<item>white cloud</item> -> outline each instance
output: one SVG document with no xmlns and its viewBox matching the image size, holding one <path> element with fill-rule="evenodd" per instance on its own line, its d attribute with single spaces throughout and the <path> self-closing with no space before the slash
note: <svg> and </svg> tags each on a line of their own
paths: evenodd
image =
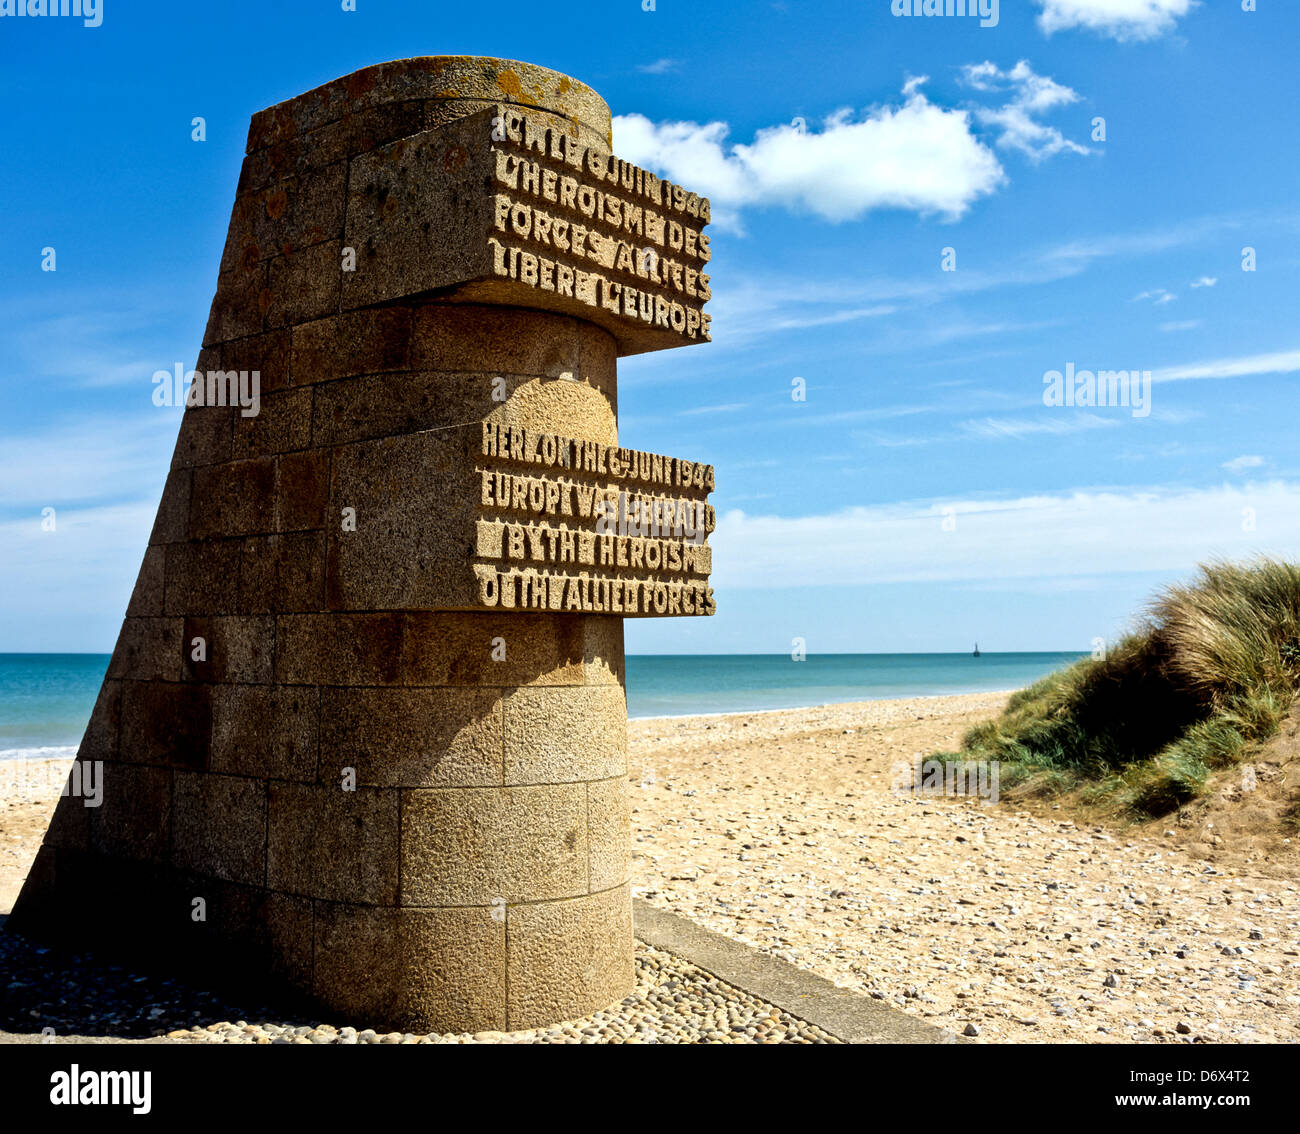
<svg viewBox="0 0 1300 1134">
<path fill-rule="evenodd" d="M 855 219 L 874 209 L 896 208 L 959 219 L 977 199 L 995 191 L 1005 177 L 995 154 L 972 134 L 969 111 L 939 107 L 925 97 L 918 78 L 908 80 L 903 105 L 876 107 L 859 116 L 844 108 L 825 118 L 820 131 L 795 123 L 760 129 L 750 144 L 728 144 L 729 126 L 723 121 L 654 123 L 638 113 L 615 118 L 616 145 L 621 157 L 655 170 L 710 197 L 716 223 L 736 228 L 741 207 L 767 204 L 806 210 L 834 223 Z"/>
<path fill-rule="evenodd" d="M 1007 106 L 996 110 L 978 110 L 975 115 L 981 123 L 1000 130 L 997 144 L 1002 147 L 1020 151 L 1037 162 L 1065 151 L 1086 155 L 1089 150 L 1065 137 L 1058 129 L 1034 121 L 1022 107 Z"/>
<path fill-rule="evenodd" d="M 1162 288 L 1158 288 L 1145 291 L 1134 297 L 1134 302 L 1150 300 L 1157 305 L 1164 305 L 1176 300 L 1177 296 Z"/>
<path fill-rule="evenodd" d="M 1178 20 L 1198 5 L 1198 0 L 1036 0 L 1041 10 L 1038 20 L 1041 29 L 1049 35 L 1058 31 L 1078 28 L 1109 36 L 1121 41 L 1140 41 L 1155 38 L 1174 29 Z"/>
<path fill-rule="evenodd" d="M 692 416 L 736 412 L 747 408 L 749 403 L 730 403 L 726 404 L 710 405 L 695 407 L 679 411 L 677 416 Z"/>
<path fill-rule="evenodd" d="M 1202 288 L 1211 288 L 1215 286 L 1218 281 L 1217 277 L 1202 276 L 1195 280 L 1191 281 L 1190 286 L 1195 289 Z"/>
<path fill-rule="evenodd" d="M 963 80 L 974 89 L 987 92 L 995 92 L 1010 89 L 1016 91 L 1015 104 L 1037 113 L 1077 101 L 1080 97 L 1071 89 L 1057 83 L 1049 77 L 1037 75 L 1026 60 L 1020 60 L 1010 71 L 1004 71 L 990 61 L 962 67 Z"/>
<path fill-rule="evenodd" d="M 678 65 L 676 61 L 670 58 L 661 58 L 651 63 L 639 65 L 635 68 L 638 72 L 646 74 L 664 74 L 677 69 Z"/>
<path fill-rule="evenodd" d="M 1239 474 L 1248 469 L 1258 468 L 1266 464 L 1263 457 L 1256 455 L 1243 455 L 1222 463 L 1222 467 L 1232 473 Z"/>
<path fill-rule="evenodd" d="M 90 574 L 101 571 L 133 577 L 145 552 L 159 503 L 155 499 L 81 509 L 57 510 L 54 531 L 42 530 L 40 516 L 0 522 L 0 536 L 13 554 L 0 572 L 7 594 L 22 594 L 29 599 L 66 590 L 70 600 L 74 591 L 84 591 Z"/>
<path fill-rule="evenodd" d="M 1154 372 L 1153 382 L 1184 380 L 1234 378 L 1268 374 L 1279 374 L 1292 373 L 1300 369 L 1300 350 L 1287 351 L 1217 360 L 1161 369 Z"/>
<path fill-rule="evenodd" d="M 738 228 L 738 208 L 753 201 L 754 188 L 747 183 L 745 171 L 723 148 L 730 126 L 720 121 L 704 124 L 689 122 L 654 123 L 641 114 L 615 116 L 613 123 L 617 150 L 625 159 L 662 174 L 710 198 L 714 226 L 725 228 Z"/>
<path fill-rule="evenodd" d="M 808 328 L 854 322 L 864 319 L 883 317 L 897 313 L 897 307 L 890 305 L 877 305 L 866 307 L 844 309 L 821 315 L 796 316 L 776 319 L 768 323 L 767 330 L 772 331 Z"/>
<path fill-rule="evenodd" d="M 804 517 L 754 516 L 738 510 L 725 512 L 713 537 L 714 586 L 721 594 L 728 588 L 852 585 L 898 582 L 1027 579 L 1149 571 L 1188 571 L 1197 563 L 1218 556 L 1240 558 L 1260 553 L 1295 556 L 1300 547 L 1300 483 L 1277 482 L 1199 489 L 1164 488 L 1076 492 L 1009 499 L 906 502 Z M 1258 531 L 1242 531 L 1244 509 L 1255 509 Z M 956 530 L 944 531 L 945 508 L 952 509 Z"/>
<path fill-rule="evenodd" d="M 1080 100 L 1078 93 L 1048 77 L 1036 74 L 1026 60 L 1020 60 L 1010 71 L 1004 71 L 991 62 L 964 66 L 961 80 L 974 89 L 986 93 L 1011 91 L 1012 98 L 1000 108 L 978 108 L 974 111 L 977 121 L 1000 132 L 996 143 L 1001 147 L 1018 150 L 1038 162 L 1063 151 L 1087 154 L 1089 149 L 1068 139 L 1057 129 L 1036 121 L 1034 116 Z"/>
<path fill-rule="evenodd" d="M 962 432 L 969 436 L 992 440 L 1018 439 L 1033 435 L 1063 435 L 1122 425 L 1122 419 L 1103 417 L 1097 414 L 1074 413 L 1053 417 L 1045 416 L 1027 419 L 1019 418 L 996 418 L 988 417 L 966 421 L 961 424 Z"/>
</svg>

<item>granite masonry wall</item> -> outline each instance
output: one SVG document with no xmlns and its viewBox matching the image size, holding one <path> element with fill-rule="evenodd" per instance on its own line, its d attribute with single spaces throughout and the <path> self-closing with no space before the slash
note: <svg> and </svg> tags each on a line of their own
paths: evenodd
<svg viewBox="0 0 1300 1134">
<path fill-rule="evenodd" d="M 710 613 L 711 467 L 619 447 L 616 361 L 619 355 L 704 341 L 708 203 L 609 157 L 610 111 L 591 89 L 545 69 L 499 60 L 448 57 L 399 61 L 361 71 L 254 116 L 212 311 L 152 536 L 78 760 L 103 762 L 104 802 L 94 809 L 72 794 L 62 799 L 8 927 L 37 937 L 284 987 L 361 1026 L 413 1031 L 526 1028 L 580 1016 L 624 998 L 633 988 L 623 617 Z"/>
</svg>

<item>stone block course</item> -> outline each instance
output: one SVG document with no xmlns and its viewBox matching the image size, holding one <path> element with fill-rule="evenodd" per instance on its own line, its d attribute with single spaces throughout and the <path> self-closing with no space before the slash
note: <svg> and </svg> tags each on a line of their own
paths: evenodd
<svg viewBox="0 0 1300 1134">
<path fill-rule="evenodd" d="M 320 715 L 321 751 L 328 754 L 333 764 L 320 768 L 322 781 L 337 781 L 343 767 L 355 767 L 358 785 L 394 787 L 444 787 L 497 786 L 502 783 L 502 704 L 497 691 L 481 688 L 438 688 L 402 689 L 368 688 L 330 688 L 323 691 Z"/>
<path fill-rule="evenodd" d="M 398 791 L 366 787 L 344 792 L 339 783 L 305 784 L 272 782 L 268 794 L 267 886 L 275 891 L 303 896 L 384 906 L 396 905 L 398 885 Z"/>
<path fill-rule="evenodd" d="M 267 784 L 264 780 L 235 776 L 186 772 L 176 772 L 173 781 L 172 815 L 173 833 L 172 861 L 177 867 L 214 878 L 260 886 L 265 883 L 267 830 L 266 817 Z"/>
<path fill-rule="evenodd" d="M 520 688 L 512 690 L 504 701 L 504 739 L 505 781 L 507 785 L 559 783 L 602 779 L 627 774 L 626 707 L 622 689 L 617 685 L 598 685 L 572 689 Z"/>
<path fill-rule="evenodd" d="M 123 763 L 159 765 L 196 770 L 207 769 L 210 746 L 213 686 L 205 684 L 142 680 L 124 682 L 122 688 L 121 717 L 117 756 Z"/>
<path fill-rule="evenodd" d="M 212 771 L 231 775 L 309 783 L 317 779 L 320 691 L 313 686 L 224 684 L 213 690 L 210 762 Z"/>
<path fill-rule="evenodd" d="M 513 902 L 573 896 L 587 892 L 587 844 L 585 787 L 582 783 L 511 788 L 410 789 L 402 794 L 402 904 L 414 906 L 490 905 L 495 898 Z"/>
<path fill-rule="evenodd" d="M 578 1007 L 581 1016 L 625 997 L 633 982 L 632 921 L 630 892 L 624 885 L 609 890 L 564 901 L 538 902 L 509 910 L 507 1010 L 510 1028 L 523 1029 L 566 1018 Z"/>
<path fill-rule="evenodd" d="M 599 892 L 627 883 L 630 875 L 631 807 L 630 787 L 626 775 L 588 784 L 589 890 Z"/>
</svg>

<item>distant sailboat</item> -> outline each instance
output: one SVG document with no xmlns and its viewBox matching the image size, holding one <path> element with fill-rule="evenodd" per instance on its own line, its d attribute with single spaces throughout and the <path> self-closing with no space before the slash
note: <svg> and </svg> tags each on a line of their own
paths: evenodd
<svg viewBox="0 0 1300 1134">
<path fill-rule="evenodd" d="M 977 641 L 973 652 L 973 657 L 979 658 L 981 654 Z"/>
</svg>

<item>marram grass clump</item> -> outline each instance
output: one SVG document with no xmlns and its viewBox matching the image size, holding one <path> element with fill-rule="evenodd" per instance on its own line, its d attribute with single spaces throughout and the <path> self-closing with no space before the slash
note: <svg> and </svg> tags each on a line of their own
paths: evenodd
<svg viewBox="0 0 1300 1134">
<path fill-rule="evenodd" d="M 1000 760 L 1003 787 L 1019 783 L 1026 792 L 1081 791 L 1085 803 L 1145 816 L 1167 813 L 1201 793 L 1211 772 L 1237 763 L 1250 748 L 1276 731 L 1300 685 L 1300 564 L 1264 559 L 1247 564 L 1217 563 L 1202 567 L 1194 582 L 1171 587 L 1155 598 L 1140 627 L 1099 658 L 1085 659 L 1013 695 L 1001 717 L 972 729 L 963 740 L 961 759 Z"/>
</svg>

